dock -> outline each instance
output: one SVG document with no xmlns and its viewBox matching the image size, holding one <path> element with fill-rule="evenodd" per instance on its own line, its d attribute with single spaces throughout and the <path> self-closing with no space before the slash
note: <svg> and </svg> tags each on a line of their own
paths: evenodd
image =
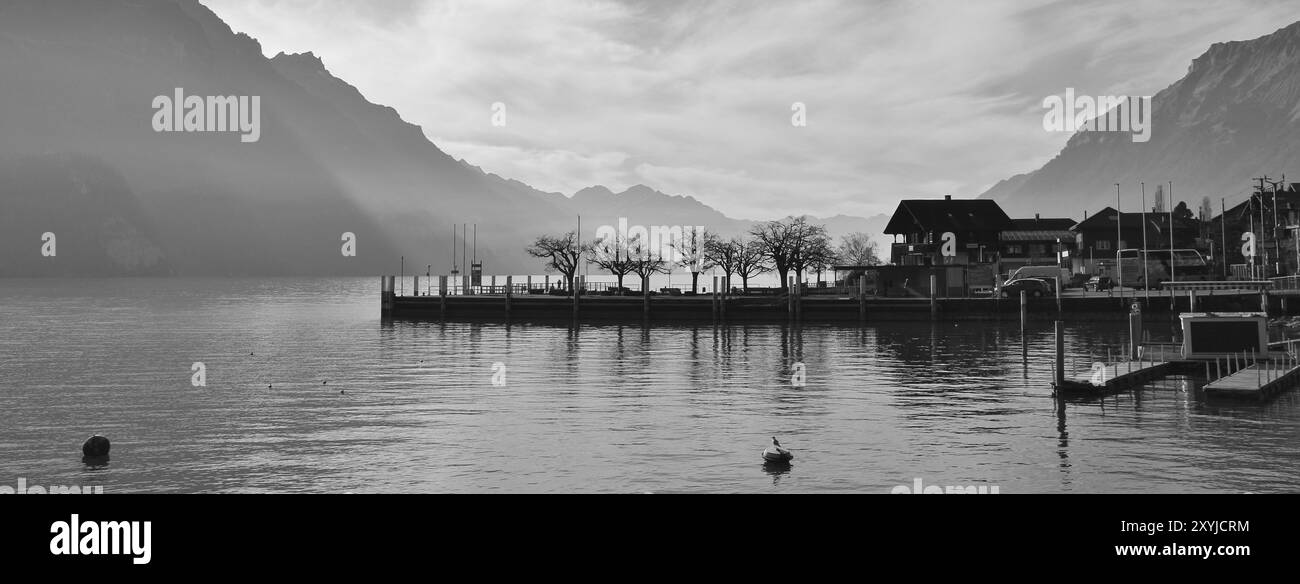
<svg viewBox="0 0 1300 584">
<path fill-rule="evenodd" d="M 1295 387 L 1300 381 L 1300 367 L 1292 360 L 1284 358 L 1283 360 L 1270 360 L 1250 365 L 1222 378 L 1212 381 L 1204 386 L 1205 395 L 1210 398 L 1217 398 L 1252 401 L 1262 401 Z"/>
<path fill-rule="evenodd" d="M 1110 364 L 1097 363 L 1087 375 L 1069 378 L 1054 383 L 1054 388 L 1058 395 L 1081 397 L 1112 395 L 1169 376 L 1179 363 L 1168 361 L 1124 361 Z"/>
</svg>

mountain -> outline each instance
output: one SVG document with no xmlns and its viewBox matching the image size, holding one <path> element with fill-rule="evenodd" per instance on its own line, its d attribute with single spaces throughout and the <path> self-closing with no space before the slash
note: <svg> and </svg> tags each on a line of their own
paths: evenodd
<svg viewBox="0 0 1300 584">
<path fill-rule="evenodd" d="M 1153 96 L 1152 136 L 1147 143 L 1133 142 L 1128 133 L 1081 132 L 1074 135 L 1056 157 L 1036 171 L 1006 179 L 981 196 L 996 200 L 1012 215 L 1029 216 L 1039 211 L 1045 216 L 1078 217 L 1115 203 L 1115 183 L 1122 184 L 1125 207 L 1136 210 L 1140 181 L 1148 182 L 1148 204 L 1155 185 L 1173 180 L 1175 197 L 1195 209 L 1206 195 L 1213 201 L 1249 192 L 1255 177 L 1272 176 L 1289 171 L 1300 176 L 1300 21 L 1266 36 L 1249 41 L 1217 43 L 1192 63 L 1185 77 Z"/>
<path fill-rule="evenodd" d="M 645 185 L 635 185 L 618 194 L 600 185 L 579 190 L 569 200 L 575 212 L 581 212 L 585 233 L 591 233 L 587 226 L 609 225 L 617 227 L 619 219 L 624 218 L 631 225 L 701 226 L 714 233 L 727 238 L 744 234 L 759 222 L 731 218 L 690 196 L 665 194 Z M 829 234 L 836 240 L 849 233 L 864 232 L 883 243 L 883 230 L 889 218 L 886 214 L 867 218 L 837 215 L 832 217 L 810 217 L 814 222 L 825 225 Z"/>
<path fill-rule="evenodd" d="M 477 254 L 489 273 L 537 272 L 541 265 L 522 251 L 534 236 L 572 230 L 578 214 L 584 217 L 584 236 L 590 236 L 601 219 L 615 225 L 619 216 L 647 225 L 704 225 L 721 233 L 748 228 L 693 198 L 669 196 L 640 186 L 619 194 L 589 188 L 568 198 L 488 173 L 442 151 L 394 109 L 370 102 L 358 89 L 332 74 L 314 53 L 265 55 L 258 41 L 234 31 L 198 0 L 0 0 L 0 276 L 115 275 L 368 275 L 397 272 L 400 256 L 414 273 L 425 263 L 444 273 L 452 267 L 452 224 L 477 224 Z M 155 99 L 174 96 L 178 88 L 186 96 L 256 96 L 260 105 L 257 141 L 245 142 L 240 132 L 157 132 Z M 47 258 L 40 253 L 44 233 L 57 235 L 57 256 Z M 344 233 L 356 236 L 356 257 L 341 254 Z M 837 218 L 845 230 L 858 223 L 853 218 Z"/>
</svg>

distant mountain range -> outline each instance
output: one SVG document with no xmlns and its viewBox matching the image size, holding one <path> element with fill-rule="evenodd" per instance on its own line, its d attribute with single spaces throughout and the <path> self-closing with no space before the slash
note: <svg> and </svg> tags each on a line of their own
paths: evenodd
<svg viewBox="0 0 1300 584">
<path fill-rule="evenodd" d="M 428 263 L 444 273 L 451 268 L 452 224 L 477 224 L 478 255 L 490 273 L 539 272 L 540 264 L 522 251 L 535 235 L 571 230 L 582 214 L 585 236 L 621 217 L 642 225 L 702 225 L 725 236 L 740 233 L 753 223 L 731 219 L 693 198 L 666 195 L 640 185 L 616 194 L 600 186 L 582 190 L 570 198 L 488 173 L 446 154 L 391 108 L 371 103 L 354 87 L 336 77 L 311 53 L 265 57 L 258 41 L 234 31 L 198 0 L 0 0 L 0 276 L 59 275 L 369 275 L 395 272 L 401 255 L 413 271 Z M 151 125 L 154 97 L 172 95 L 177 87 L 194 96 L 261 96 L 261 140 L 247 145 L 231 133 L 157 133 Z M 833 236 L 858 231 L 880 232 L 885 219 L 836 216 L 824 220 Z M 41 235 L 48 232 L 57 235 L 57 257 L 41 257 Z M 356 234 L 357 257 L 341 254 L 343 233 Z"/>
<path fill-rule="evenodd" d="M 1121 182 L 1126 210 L 1137 210 L 1139 182 L 1147 182 L 1149 205 L 1155 185 L 1173 181 L 1175 200 L 1187 201 L 1190 208 L 1197 209 L 1203 197 L 1209 197 L 1218 210 L 1220 198 L 1248 193 L 1255 177 L 1294 173 L 1287 179 L 1300 178 L 1300 21 L 1261 38 L 1243 42 L 1217 43 L 1192 63 L 1185 77 L 1153 96 L 1153 132 L 1149 143 L 1134 143 L 1126 133 L 1080 132 L 1073 136 L 1059 155 L 1038 170 L 1004 180 L 981 196 L 997 200 L 1012 216 L 1060 216 L 1081 219 L 1084 213 L 1115 205 L 1115 184 Z"/>
</svg>

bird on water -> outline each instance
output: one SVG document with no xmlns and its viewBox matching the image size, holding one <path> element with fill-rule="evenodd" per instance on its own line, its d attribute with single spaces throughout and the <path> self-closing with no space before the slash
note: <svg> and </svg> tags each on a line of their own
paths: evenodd
<svg viewBox="0 0 1300 584">
<path fill-rule="evenodd" d="M 772 437 L 772 445 L 763 451 L 762 455 L 765 461 L 772 462 L 787 462 L 793 459 L 793 454 L 788 450 L 782 447 L 776 437 Z"/>
</svg>

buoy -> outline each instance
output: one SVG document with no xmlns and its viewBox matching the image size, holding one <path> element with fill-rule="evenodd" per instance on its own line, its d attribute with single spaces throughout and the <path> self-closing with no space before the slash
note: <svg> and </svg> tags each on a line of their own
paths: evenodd
<svg viewBox="0 0 1300 584">
<path fill-rule="evenodd" d="M 327 385 L 328 383 L 328 381 L 323 381 L 322 385 Z"/>
<path fill-rule="evenodd" d="M 788 450 L 782 447 L 777 439 L 773 436 L 772 441 L 772 445 L 763 451 L 762 455 L 765 461 L 770 462 L 788 462 L 793 459 L 793 454 Z"/>
<path fill-rule="evenodd" d="M 93 435 L 84 442 L 82 447 L 83 455 L 86 459 L 102 459 L 108 457 L 111 447 L 110 441 L 105 437 L 98 435 Z"/>
</svg>

